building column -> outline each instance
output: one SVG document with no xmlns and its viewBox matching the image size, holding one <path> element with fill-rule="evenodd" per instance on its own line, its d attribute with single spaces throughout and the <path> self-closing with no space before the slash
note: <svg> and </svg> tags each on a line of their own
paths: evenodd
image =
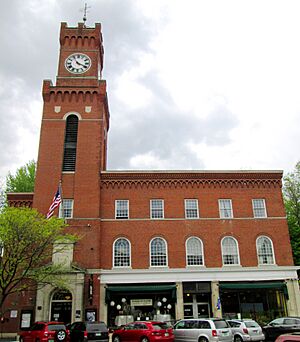
<svg viewBox="0 0 300 342">
<path fill-rule="evenodd" d="M 100 287 L 100 293 L 99 310 L 99 319 L 107 324 L 107 312 L 108 310 L 107 305 L 105 302 L 106 288 L 106 284 L 102 284 L 101 282 Z"/>
<path fill-rule="evenodd" d="M 219 282 L 217 281 L 212 281 L 211 284 L 211 293 L 212 311 L 213 317 L 222 318 L 222 312 L 220 299 L 219 286 Z"/>
<path fill-rule="evenodd" d="M 289 298 L 287 301 L 287 305 L 288 315 L 291 316 L 300 316 L 300 297 L 299 284 L 297 279 L 288 279 L 290 280 L 286 280 L 286 282 L 288 293 Z"/>
<path fill-rule="evenodd" d="M 182 282 L 177 282 L 176 285 L 176 291 L 177 301 L 175 307 L 175 318 L 176 320 L 185 318 L 184 317 L 184 309 L 183 292 L 183 287 Z"/>
</svg>

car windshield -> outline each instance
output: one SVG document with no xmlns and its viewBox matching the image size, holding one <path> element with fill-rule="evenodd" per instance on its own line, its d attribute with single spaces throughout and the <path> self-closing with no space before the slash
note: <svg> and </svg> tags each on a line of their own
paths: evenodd
<svg viewBox="0 0 300 342">
<path fill-rule="evenodd" d="M 87 324 L 87 330 L 88 332 L 99 331 L 106 331 L 107 329 L 106 325 L 105 324 L 100 322 L 100 323 L 91 324 Z"/>
<path fill-rule="evenodd" d="M 52 325 L 48 325 L 48 330 L 50 331 L 65 330 L 66 330 L 66 329 L 65 325 L 59 324 L 50 324 Z"/>
<path fill-rule="evenodd" d="M 228 328 L 228 325 L 226 321 L 224 320 L 214 320 L 214 322 L 216 329 Z"/>
<path fill-rule="evenodd" d="M 156 323 L 152 324 L 154 330 L 158 330 L 167 329 L 169 328 L 169 325 L 165 323 Z"/>
<path fill-rule="evenodd" d="M 259 327 L 259 324 L 257 322 L 253 321 L 246 321 L 245 324 L 247 328 L 254 328 Z"/>
</svg>

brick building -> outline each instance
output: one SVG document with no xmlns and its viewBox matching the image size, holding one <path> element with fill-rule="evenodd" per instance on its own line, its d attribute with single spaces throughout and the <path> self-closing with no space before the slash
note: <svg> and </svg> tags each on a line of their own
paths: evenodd
<svg viewBox="0 0 300 342">
<path fill-rule="evenodd" d="M 56 215 L 64 215 L 71 231 L 83 237 L 75 244 L 65 242 L 64 252 L 53 256 L 53 262 L 64 260 L 70 266 L 67 275 L 69 291 L 45 287 L 19 305 L 17 318 L 10 318 L 8 330 L 15 331 L 28 325 L 29 321 L 55 319 L 68 322 L 92 317 L 106 321 L 110 326 L 134 319 L 156 318 L 170 320 L 186 317 L 220 316 L 229 317 L 254 317 L 260 320 L 268 320 L 281 314 L 300 315 L 299 291 L 296 268 L 293 261 L 281 190 L 282 171 L 107 171 L 107 141 L 110 117 L 106 91 L 106 83 L 101 77 L 103 62 L 103 49 L 100 23 L 90 29 L 79 23 L 77 27 L 69 27 L 62 22 L 60 34 L 60 53 L 56 85 L 46 79 L 43 84 L 43 98 L 44 102 L 35 188 L 34 194 L 9 194 L 10 205 L 28 204 L 46 214 L 60 180 L 63 188 L 63 204 Z"/>
</svg>

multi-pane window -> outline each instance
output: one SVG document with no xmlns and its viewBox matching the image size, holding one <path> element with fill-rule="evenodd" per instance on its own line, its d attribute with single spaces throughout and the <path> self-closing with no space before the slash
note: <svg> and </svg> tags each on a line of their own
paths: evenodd
<svg viewBox="0 0 300 342">
<path fill-rule="evenodd" d="M 116 200 L 115 203 L 115 218 L 118 219 L 128 219 L 129 217 L 129 201 L 127 200 Z"/>
<path fill-rule="evenodd" d="M 159 199 L 155 199 L 150 201 L 150 205 L 151 219 L 159 219 L 164 218 L 164 204 L 163 200 Z"/>
<path fill-rule="evenodd" d="M 75 171 L 76 159 L 77 142 L 78 124 L 78 118 L 77 116 L 73 114 L 74 115 L 69 115 L 66 120 L 66 124 L 65 137 L 64 146 L 63 167 L 63 171 Z"/>
<path fill-rule="evenodd" d="M 198 200 L 196 199 L 185 199 L 185 218 L 191 219 L 200 217 L 199 216 L 198 209 Z"/>
<path fill-rule="evenodd" d="M 167 266 L 167 247 L 166 242 L 164 239 L 160 238 L 155 238 L 151 241 L 150 246 L 150 265 L 153 266 Z"/>
<path fill-rule="evenodd" d="M 74 200 L 72 199 L 63 199 L 60 206 L 59 215 L 60 218 L 72 218 L 73 216 L 73 206 Z"/>
<path fill-rule="evenodd" d="M 263 199 L 253 199 L 252 201 L 253 209 L 253 213 L 255 218 L 263 218 L 267 217 L 265 202 L 265 200 Z"/>
<path fill-rule="evenodd" d="M 203 253 L 202 242 L 199 238 L 195 237 L 190 237 L 186 242 L 186 249 L 187 265 L 190 266 L 199 266 L 203 265 Z"/>
<path fill-rule="evenodd" d="M 267 237 L 266 236 L 262 236 L 258 238 L 256 243 L 257 247 L 258 263 L 261 264 L 274 264 L 274 254 L 272 241 Z"/>
<path fill-rule="evenodd" d="M 232 237 L 224 237 L 222 240 L 222 253 L 223 265 L 238 265 L 239 263 L 239 257 L 237 241 Z"/>
<path fill-rule="evenodd" d="M 114 243 L 114 267 L 129 267 L 130 265 L 130 244 L 128 240 L 124 238 L 118 238 Z"/>
<path fill-rule="evenodd" d="M 231 199 L 219 199 L 219 206 L 220 218 L 232 218 L 233 216 L 232 203 Z"/>
</svg>

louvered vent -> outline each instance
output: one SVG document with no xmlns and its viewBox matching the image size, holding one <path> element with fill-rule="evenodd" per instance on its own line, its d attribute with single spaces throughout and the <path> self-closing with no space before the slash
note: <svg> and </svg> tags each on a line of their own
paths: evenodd
<svg viewBox="0 0 300 342">
<path fill-rule="evenodd" d="M 78 128 L 78 120 L 77 116 L 73 115 L 69 115 L 66 121 L 65 141 L 64 146 L 63 170 L 64 171 L 75 171 L 76 159 L 77 136 Z"/>
</svg>

